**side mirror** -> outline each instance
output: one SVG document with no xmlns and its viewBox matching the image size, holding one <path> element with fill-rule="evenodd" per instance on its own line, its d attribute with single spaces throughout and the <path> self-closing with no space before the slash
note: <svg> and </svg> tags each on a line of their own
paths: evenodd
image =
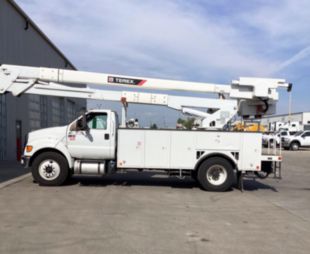
<svg viewBox="0 0 310 254">
<path fill-rule="evenodd" d="M 86 114 L 84 113 L 82 117 L 82 118 L 77 121 L 77 126 L 79 130 L 88 130 L 88 127 L 86 119 Z"/>
</svg>

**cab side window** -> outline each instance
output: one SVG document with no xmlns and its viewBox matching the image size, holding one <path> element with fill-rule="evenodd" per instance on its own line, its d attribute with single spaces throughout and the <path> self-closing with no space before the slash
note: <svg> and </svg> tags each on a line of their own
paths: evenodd
<svg viewBox="0 0 310 254">
<path fill-rule="evenodd" d="M 87 115 L 87 124 L 90 129 L 103 129 L 103 130 L 107 129 L 107 114 L 105 113 L 92 113 Z"/>
<path fill-rule="evenodd" d="M 310 137 L 310 132 L 307 132 L 303 134 L 302 137 Z"/>
</svg>

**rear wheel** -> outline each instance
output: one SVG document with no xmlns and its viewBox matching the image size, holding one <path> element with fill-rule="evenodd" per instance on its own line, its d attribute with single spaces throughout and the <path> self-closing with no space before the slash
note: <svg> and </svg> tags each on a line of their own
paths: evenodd
<svg viewBox="0 0 310 254">
<path fill-rule="evenodd" d="M 65 158 L 61 155 L 57 153 L 51 152 L 47 152 L 41 154 L 36 157 L 33 163 L 32 168 L 32 174 L 35 181 L 41 185 L 48 186 L 56 186 L 60 185 L 64 183 L 68 177 L 69 173 L 68 164 Z"/>
<path fill-rule="evenodd" d="M 300 150 L 299 149 L 299 143 L 298 142 L 294 142 L 290 145 L 290 149 L 294 151 Z"/>
<path fill-rule="evenodd" d="M 199 167 L 198 172 L 197 179 L 203 189 L 210 191 L 225 191 L 231 187 L 234 181 L 234 177 L 233 168 L 229 161 L 225 159 L 219 157 L 216 157 L 205 160 Z"/>
</svg>

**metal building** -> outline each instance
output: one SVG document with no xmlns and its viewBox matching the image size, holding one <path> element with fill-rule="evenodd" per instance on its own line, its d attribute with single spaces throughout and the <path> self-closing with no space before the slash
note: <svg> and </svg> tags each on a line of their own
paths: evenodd
<svg viewBox="0 0 310 254">
<path fill-rule="evenodd" d="M 299 113 L 286 114 L 278 115 L 274 115 L 263 117 L 261 120 L 261 124 L 265 126 L 271 126 L 269 125 L 275 123 L 280 122 L 285 123 L 294 122 L 298 122 L 302 129 L 310 129 L 310 112 L 297 112 Z"/>
<path fill-rule="evenodd" d="M 0 96 L 0 160 L 12 160 L 19 159 L 21 153 L 25 135 L 30 131 L 36 129 L 50 126 L 63 125 L 70 121 L 82 110 L 86 108 L 86 101 L 79 99 L 72 99 L 30 95 L 22 95 L 19 99 L 8 94 Z M 11 64 L 62 68 L 75 69 L 73 65 L 24 12 L 13 0 L 0 0 L 0 64 Z"/>
</svg>

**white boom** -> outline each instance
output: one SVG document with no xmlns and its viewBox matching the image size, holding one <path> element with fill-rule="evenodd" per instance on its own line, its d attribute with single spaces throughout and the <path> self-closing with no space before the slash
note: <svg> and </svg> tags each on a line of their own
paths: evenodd
<svg viewBox="0 0 310 254">
<path fill-rule="evenodd" d="M 240 116 L 254 116 L 274 113 L 275 109 L 275 104 L 278 99 L 278 95 L 277 88 L 284 87 L 290 90 L 292 86 L 283 79 L 242 78 L 232 81 L 231 85 L 226 85 L 158 79 L 97 73 L 51 68 L 19 66 L 15 65 L 0 65 L 0 94 L 8 92 L 12 93 L 15 97 L 24 93 L 65 97 L 72 97 L 89 99 L 119 101 L 124 98 L 128 103 L 140 103 L 158 105 L 164 105 L 190 114 L 207 117 L 208 121 L 204 123 L 204 127 L 208 127 L 213 123 L 218 128 L 222 127 L 238 112 Z M 125 91 L 121 92 L 84 88 L 78 88 L 61 84 L 91 84 L 96 85 L 130 87 L 160 90 L 175 90 L 219 94 L 221 99 L 217 99 L 177 96 L 173 96 L 164 94 L 144 93 Z M 211 114 L 187 108 L 188 107 L 197 107 L 213 109 L 216 113 Z M 224 100 L 225 97 L 229 99 Z"/>
</svg>

